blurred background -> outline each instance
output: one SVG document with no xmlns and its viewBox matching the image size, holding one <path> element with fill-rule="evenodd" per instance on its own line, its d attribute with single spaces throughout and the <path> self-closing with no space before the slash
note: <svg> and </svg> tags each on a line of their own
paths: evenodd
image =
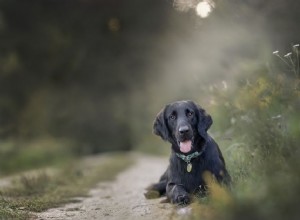
<svg viewBox="0 0 300 220">
<path fill-rule="evenodd" d="M 110 151 L 127 151 L 134 150 L 159 154 L 168 154 L 168 145 L 152 134 L 152 123 L 156 115 L 165 104 L 176 100 L 191 99 L 198 103 L 212 115 L 214 123 L 210 131 L 220 144 L 237 189 L 236 197 L 242 201 L 232 215 L 238 217 L 248 210 L 252 220 L 271 216 L 274 220 L 288 214 L 296 219 L 299 213 L 294 204 L 300 199 L 294 196 L 300 192 L 299 167 L 299 116 L 300 104 L 299 40 L 300 2 L 295 0 L 146 0 L 31 0 L 27 1 L 1 0 L 0 7 L 0 175 L 47 165 L 69 158 Z"/>
</svg>

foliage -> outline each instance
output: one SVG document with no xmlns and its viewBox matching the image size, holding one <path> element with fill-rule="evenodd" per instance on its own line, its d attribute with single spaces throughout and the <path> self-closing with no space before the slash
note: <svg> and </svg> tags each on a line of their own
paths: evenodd
<svg viewBox="0 0 300 220">
<path fill-rule="evenodd" d="M 129 102 L 129 96 L 133 88 L 143 86 L 143 79 L 146 74 L 145 67 L 151 60 L 151 56 L 143 54 L 153 48 L 155 42 L 151 39 L 152 33 L 160 30 L 167 6 L 166 2 L 147 0 L 143 2 L 136 0 L 128 2 L 111 3 L 111 1 L 93 1 L 84 2 L 79 0 L 71 1 L 54 1 L 50 0 L 25 2 L 14 0 L 0 2 L 0 33 L 1 37 L 0 64 L 0 86 L 1 90 L 0 99 L 0 139 L 17 139 L 21 138 L 29 140 L 46 136 L 69 139 L 79 144 L 71 150 L 78 154 L 91 154 L 104 151 L 129 150 L 132 146 L 130 135 Z M 147 9 L 156 13 L 144 13 Z M 119 7 L 127 10 L 118 10 Z"/>
<path fill-rule="evenodd" d="M 233 188 L 232 193 L 235 202 L 229 206 L 223 206 L 223 219 L 242 219 L 246 217 L 250 219 L 297 219 L 300 215 L 297 205 L 299 201 L 297 194 L 300 188 L 299 175 L 299 145 L 300 139 L 299 134 L 300 130 L 299 121 L 300 100 L 299 85 L 300 80 L 299 69 L 296 65 L 287 70 L 282 68 L 282 60 L 291 62 L 289 57 L 281 57 L 281 60 L 273 60 L 271 66 L 259 68 L 254 72 L 250 72 L 239 81 L 235 87 L 231 87 L 226 92 L 214 89 L 213 94 L 215 99 L 214 114 L 222 115 L 219 127 L 231 141 L 225 140 L 220 142 L 225 145 L 223 148 L 228 167 L 233 179 Z M 298 59 L 298 48 L 293 47 L 293 52 L 288 56 L 294 56 Z"/>
</svg>

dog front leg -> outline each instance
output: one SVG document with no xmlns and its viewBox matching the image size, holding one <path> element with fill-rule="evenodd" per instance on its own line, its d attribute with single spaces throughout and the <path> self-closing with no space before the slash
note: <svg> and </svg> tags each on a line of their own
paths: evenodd
<svg viewBox="0 0 300 220">
<path fill-rule="evenodd" d="M 169 182 L 167 185 L 166 190 L 167 196 L 171 203 L 176 204 L 186 204 L 190 203 L 190 197 L 189 195 L 181 184 L 176 184 L 172 182 Z"/>
</svg>

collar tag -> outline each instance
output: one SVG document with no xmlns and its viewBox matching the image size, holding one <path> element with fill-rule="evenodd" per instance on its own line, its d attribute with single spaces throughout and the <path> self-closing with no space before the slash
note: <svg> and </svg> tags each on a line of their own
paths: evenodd
<svg viewBox="0 0 300 220">
<path fill-rule="evenodd" d="M 204 150 L 203 150 L 200 152 L 197 151 L 191 154 L 187 155 L 186 156 L 182 154 L 176 153 L 177 158 L 178 157 L 187 163 L 187 172 L 191 172 L 192 168 L 191 160 L 199 156 L 203 153 Z"/>
<path fill-rule="evenodd" d="M 192 164 L 190 163 L 188 163 L 187 166 L 187 172 L 191 172 L 192 168 Z"/>
</svg>

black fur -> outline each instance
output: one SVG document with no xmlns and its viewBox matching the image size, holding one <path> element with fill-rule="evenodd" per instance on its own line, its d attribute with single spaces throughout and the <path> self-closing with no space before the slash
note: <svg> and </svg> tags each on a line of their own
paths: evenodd
<svg viewBox="0 0 300 220">
<path fill-rule="evenodd" d="M 173 203 L 189 203 L 191 199 L 190 195 L 196 192 L 205 190 L 206 184 L 203 179 L 203 173 L 208 170 L 216 179 L 219 183 L 230 184 L 230 177 L 226 169 L 224 159 L 218 146 L 214 140 L 208 135 L 207 131 L 212 124 L 212 118 L 202 108 L 191 101 L 179 101 L 170 104 L 160 111 L 154 123 L 153 129 L 155 134 L 159 136 L 164 140 L 170 142 L 172 146 L 172 150 L 170 158 L 170 163 L 167 169 L 160 179 L 158 183 L 152 185 L 149 189 L 158 191 L 162 195 L 166 194 L 168 199 Z M 176 153 L 187 155 L 196 151 L 203 152 L 200 156 L 191 160 L 192 168 L 191 172 L 187 172 L 187 164 L 183 160 L 176 156 Z M 187 140 L 192 140 L 192 148 L 187 154 L 180 151 L 179 142 Z"/>
</svg>

